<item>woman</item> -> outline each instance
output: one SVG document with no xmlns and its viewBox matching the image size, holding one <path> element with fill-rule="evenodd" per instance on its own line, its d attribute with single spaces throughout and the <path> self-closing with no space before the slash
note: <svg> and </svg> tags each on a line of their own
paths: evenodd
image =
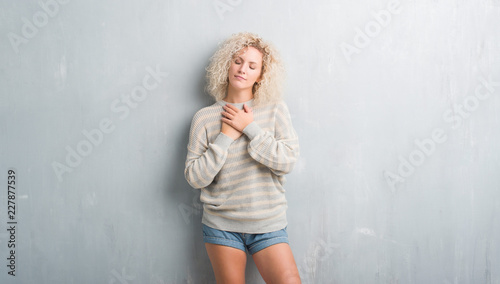
<svg viewBox="0 0 500 284">
<path fill-rule="evenodd" d="M 192 187 L 201 189 L 200 199 L 204 207 L 202 221 L 204 242 L 218 283 L 245 283 L 246 250 L 251 254 L 261 275 L 266 283 L 301 283 L 298 270 L 288 243 L 286 211 L 287 203 L 283 186 L 286 180 L 284 175 L 290 172 L 299 156 L 299 146 L 297 134 L 293 127 L 287 106 L 281 98 L 281 85 L 284 74 L 282 63 L 275 49 L 255 34 L 241 33 L 229 37 L 211 59 L 207 71 L 207 92 L 217 100 L 213 105 L 201 109 L 194 116 L 191 126 L 185 170 L 185 178 Z"/>
</svg>

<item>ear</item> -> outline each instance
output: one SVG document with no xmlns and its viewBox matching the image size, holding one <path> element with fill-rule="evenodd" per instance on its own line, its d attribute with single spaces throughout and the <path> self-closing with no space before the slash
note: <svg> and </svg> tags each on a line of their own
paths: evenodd
<svg viewBox="0 0 500 284">
<path fill-rule="evenodd" d="M 260 74 L 257 80 L 255 81 L 258 83 L 259 83 L 263 80 L 264 72 L 264 65 L 261 70 Z"/>
<path fill-rule="evenodd" d="M 260 84 L 260 82 L 262 79 L 262 75 L 260 75 L 258 79 L 256 81 L 257 84 Z"/>
</svg>

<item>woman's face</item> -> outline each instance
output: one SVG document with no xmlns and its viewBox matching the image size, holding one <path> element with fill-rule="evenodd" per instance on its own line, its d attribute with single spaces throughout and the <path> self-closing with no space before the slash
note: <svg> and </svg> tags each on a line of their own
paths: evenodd
<svg viewBox="0 0 500 284">
<path fill-rule="evenodd" d="M 228 75 L 230 87 L 239 90 L 249 89 L 251 90 L 255 82 L 260 81 L 262 66 L 263 55 L 259 50 L 253 47 L 245 47 L 233 57 L 229 70 Z"/>
</svg>

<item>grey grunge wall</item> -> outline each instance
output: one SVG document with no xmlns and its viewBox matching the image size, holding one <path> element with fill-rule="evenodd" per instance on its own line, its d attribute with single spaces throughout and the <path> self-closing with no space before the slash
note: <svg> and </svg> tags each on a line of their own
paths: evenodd
<svg viewBox="0 0 500 284">
<path fill-rule="evenodd" d="M 191 188 L 183 176 L 190 123 L 195 111 L 214 103 L 204 91 L 206 65 L 220 42 L 239 31 L 252 31 L 273 42 L 280 51 L 287 67 L 286 100 L 300 141 L 301 158 L 287 178 L 288 234 L 303 283 L 500 283 L 500 0 L 462 1 L 458 0 L 256 1 L 233 0 L 185 1 L 89 1 L 63 0 L 15 1 L 1 0 L 0 7 L 0 283 L 216 283 L 202 239 L 199 191 Z M 247 283 L 264 283 L 249 255 L 246 275 Z"/>
</svg>

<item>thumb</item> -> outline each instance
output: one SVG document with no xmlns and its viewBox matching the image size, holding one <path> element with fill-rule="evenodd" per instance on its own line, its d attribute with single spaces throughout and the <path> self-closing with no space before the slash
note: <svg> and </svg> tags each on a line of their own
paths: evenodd
<svg viewBox="0 0 500 284">
<path fill-rule="evenodd" d="M 251 111 L 251 108 L 245 104 L 243 105 L 245 112 L 247 112 Z"/>
</svg>

